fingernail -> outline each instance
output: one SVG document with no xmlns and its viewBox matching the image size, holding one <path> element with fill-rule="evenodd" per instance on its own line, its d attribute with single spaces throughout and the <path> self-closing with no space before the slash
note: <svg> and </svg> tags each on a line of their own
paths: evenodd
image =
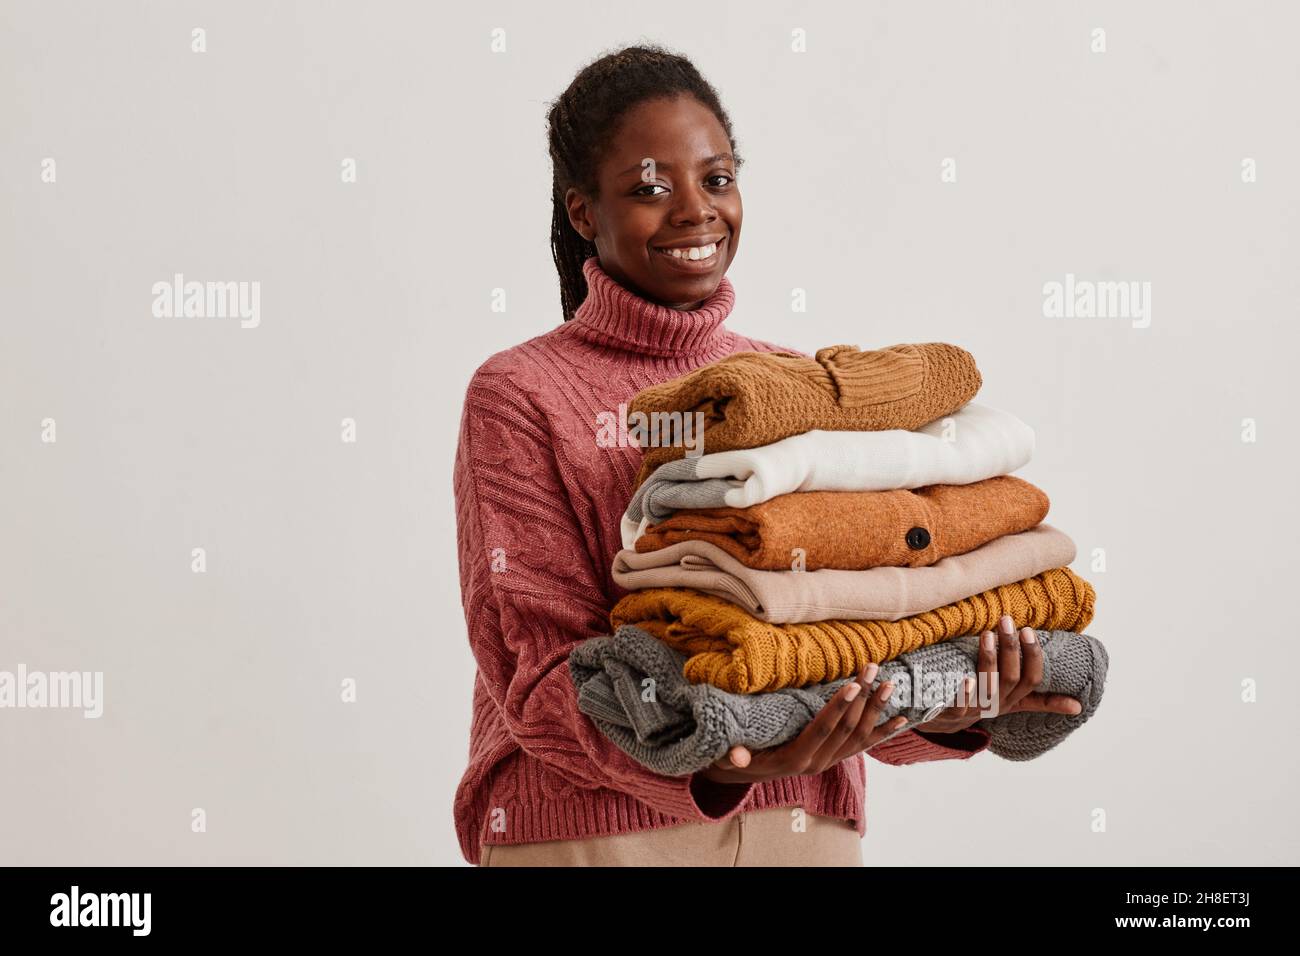
<svg viewBox="0 0 1300 956">
<path fill-rule="evenodd" d="M 1027 629 L 1023 634 L 1023 642 L 1027 644 L 1032 644 L 1036 643 L 1036 634 L 1031 630 Z"/>
<path fill-rule="evenodd" d="M 845 693 L 845 700 L 850 702 L 858 696 L 861 690 L 861 686 L 855 682 L 850 682 Z"/>
<path fill-rule="evenodd" d="M 1009 633 L 1014 633 L 1014 620 L 1008 615 L 1003 615 L 1001 618 L 999 623 L 1003 630 Z"/>
<path fill-rule="evenodd" d="M 864 674 L 865 680 L 869 683 L 875 679 L 879 672 L 879 665 L 875 663 L 871 663 L 867 667 Z"/>
<path fill-rule="evenodd" d="M 891 682 L 887 682 L 882 685 L 882 689 L 881 700 L 888 700 L 892 694 L 894 689 L 894 684 Z"/>
<path fill-rule="evenodd" d="M 995 648 L 995 638 L 992 631 L 985 631 L 982 638 L 984 651 L 993 651 Z"/>
</svg>

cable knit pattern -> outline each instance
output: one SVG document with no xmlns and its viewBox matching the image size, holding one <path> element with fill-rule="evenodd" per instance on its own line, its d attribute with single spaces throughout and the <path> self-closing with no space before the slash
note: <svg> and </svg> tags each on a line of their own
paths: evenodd
<svg viewBox="0 0 1300 956">
<path fill-rule="evenodd" d="M 571 676 L 578 691 L 579 707 L 625 752 L 644 765 L 665 775 L 680 776 L 709 766 L 737 745 L 760 749 L 777 746 L 796 737 L 845 683 L 848 679 L 748 695 L 733 694 L 708 684 L 692 684 L 683 677 L 685 656 L 643 630 L 626 625 L 613 634 L 579 644 L 570 655 Z M 1061 631 L 1037 630 L 1044 668 L 1036 692 L 1071 696 L 1083 706 L 1078 716 L 1024 711 L 982 718 L 979 725 L 991 732 L 990 752 L 1009 760 L 1031 760 L 1048 751 L 1089 720 L 1101 702 L 1109 659 L 1103 644 L 1088 635 Z M 978 677 L 978 637 L 967 635 L 921 648 L 884 663 L 869 688 L 873 691 L 888 680 L 897 688 L 881 710 L 876 727 L 904 714 L 907 728 L 927 721 L 936 706 L 955 706 L 962 681 Z M 656 693 L 645 695 L 647 681 L 652 681 Z"/>
<path fill-rule="evenodd" d="M 597 414 L 614 413 L 637 393 L 738 351 L 776 352 L 780 347 L 748 339 L 722 327 L 734 304 L 734 291 L 726 278 L 698 311 L 682 312 L 647 302 L 617 285 L 592 258 L 584 267 L 590 293 L 572 321 L 490 358 L 476 371 L 467 390 L 454 473 L 462 598 L 476 669 L 468 764 L 454 799 L 455 827 L 465 860 L 477 864 L 481 844 L 525 843 L 655 829 L 693 820 L 722 820 L 739 811 L 798 805 L 811 813 L 853 820 L 864 834 L 865 761 L 856 756 L 819 775 L 794 777 L 745 786 L 714 784 L 700 777 L 671 778 L 652 773 L 619 750 L 579 709 L 568 669 L 568 654 L 578 642 L 609 633 L 608 611 L 623 592 L 613 582 L 610 568 L 620 545 L 619 520 L 632 494 L 641 454 L 635 443 L 601 448 Z M 873 748 L 872 757 L 891 764 L 967 757 L 988 747 L 989 734 L 973 731 L 942 738 L 909 732 Z"/>
</svg>

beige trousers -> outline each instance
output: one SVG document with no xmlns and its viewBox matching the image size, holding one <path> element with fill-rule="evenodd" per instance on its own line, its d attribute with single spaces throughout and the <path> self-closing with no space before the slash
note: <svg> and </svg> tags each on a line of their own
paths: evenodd
<svg viewBox="0 0 1300 956">
<path fill-rule="evenodd" d="M 483 845 L 480 866 L 689 866 L 714 867 L 785 866 L 862 866 L 861 839 L 850 821 L 808 814 L 798 808 L 787 807 L 740 813 L 721 823 L 692 822 L 662 829 L 587 838 L 512 845 Z"/>
</svg>

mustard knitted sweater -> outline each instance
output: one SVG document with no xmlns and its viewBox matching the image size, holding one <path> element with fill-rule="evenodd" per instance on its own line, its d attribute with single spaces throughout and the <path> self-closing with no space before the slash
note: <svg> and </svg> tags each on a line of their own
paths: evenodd
<svg viewBox="0 0 1300 956">
<path fill-rule="evenodd" d="M 629 405 L 629 422 L 640 416 L 702 414 L 704 452 L 709 453 L 758 447 L 811 430 L 847 431 L 912 430 L 958 410 L 974 397 L 982 382 L 972 355 L 959 347 L 941 343 L 897 345 L 878 350 L 861 351 L 850 344 L 823 348 L 812 358 L 794 353 L 736 353 L 671 381 L 642 390 Z M 660 436 L 648 434 L 642 437 L 643 456 L 638 485 L 663 463 L 685 457 L 685 443 L 670 444 Z"/>
<path fill-rule="evenodd" d="M 1068 568 L 1056 568 L 1013 584 L 1001 586 L 925 613 L 895 621 L 832 621 L 779 625 L 762 622 L 731 602 L 684 588 L 657 588 L 629 593 L 610 612 L 613 629 L 629 624 L 640 627 L 688 656 L 683 674 L 691 683 L 707 683 L 731 692 L 743 694 L 806 686 L 856 675 L 867 663 L 880 663 L 948 638 L 976 634 L 995 627 L 1002 614 L 1010 615 L 1017 627 L 1081 632 L 1092 621 L 1095 596 L 1092 586 Z"/>
</svg>

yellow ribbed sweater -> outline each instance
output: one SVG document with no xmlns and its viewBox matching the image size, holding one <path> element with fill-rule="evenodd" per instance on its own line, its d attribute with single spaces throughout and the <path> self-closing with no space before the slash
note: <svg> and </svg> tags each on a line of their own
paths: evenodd
<svg viewBox="0 0 1300 956">
<path fill-rule="evenodd" d="M 1095 593 L 1089 583 L 1067 568 L 1057 568 L 1012 584 L 1001 586 L 934 610 L 892 622 L 833 620 L 811 623 L 777 625 L 764 622 L 725 600 L 686 588 L 656 588 L 631 592 L 610 612 L 613 629 L 628 624 L 639 626 L 689 656 L 683 672 L 692 683 L 707 683 L 735 693 L 753 693 L 814 684 L 857 675 L 868 663 L 881 663 L 918 648 L 950 638 L 993 630 L 1002 614 L 1010 614 L 1017 628 L 1081 631 L 1092 621 Z"/>
</svg>

